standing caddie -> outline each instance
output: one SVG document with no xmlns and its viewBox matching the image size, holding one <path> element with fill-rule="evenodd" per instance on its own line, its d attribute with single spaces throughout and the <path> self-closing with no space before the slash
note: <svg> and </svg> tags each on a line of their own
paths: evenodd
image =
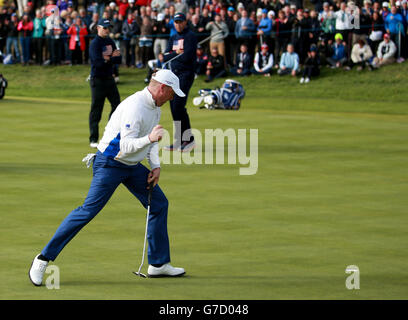
<svg viewBox="0 0 408 320">
<path fill-rule="evenodd" d="M 110 117 L 120 102 L 120 96 L 113 75 L 113 68 L 115 64 L 120 64 L 122 57 L 114 42 L 109 36 L 109 29 L 111 26 L 109 19 L 99 19 L 97 29 L 97 35 L 90 45 L 89 53 L 91 64 L 90 84 L 92 97 L 91 108 L 89 116 L 90 139 L 90 146 L 96 148 L 98 144 L 99 134 L 99 123 L 101 119 L 105 98 L 109 100 L 111 107 Z"/>
<path fill-rule="evenodd" d="M 182 276 L 185 272 L 183 268 L 176 268 L 170 265 L 170 253 L 167 229 L 168 201 L 161 189 L 157 184 L 160 176 L 160 164 L 158 142 L 163 137 L 163 128 L 158 124 L 161 112 L 160 107 L 166 102 L 173 99 L 175 93 L 179 97 L 186 96 L 180 89 L 178 77 L 169 70 L 161 70 L 154 74 L 148 87 L 130 96 L 121 103 L 111 117 L 105 129 L 103 137 L 98 145 L 98 153 L 88 155 L 84 160 L 89 165 L 93 162 L 93 177 L 88 194 L 83 204 L 71 212 L 61 224 L 52 238 L 42 251 L 34 259 L 29 272 L 29 277 L 32 283 L 37 286 L 41 285 L 46 267 L 49 261 L 54 261 L 65 246 L 76 234 L 100 212 L 112 195 L 119 184 L 123 183 L 127 188 L 142 204 L 146 209 L 148 201 L 149 185 L 153 186 L 147 234 L 148 244 L 148 277 L 171 277 Z M 151 170 L 140 164 L 147 157 Z"/>
<path fill-rule="evenodd" d="M 169 67 L 178 77 L 180 81 L 180 88 L 185 93 L 185 97 L 180 97 L 176 96 L 170 103 L 172 116 L 175 123 L 175 139 L 173 144 L 163 149 L 171 151 L 177 150 L 183 152 L 191 151 L 195 146 L 194 137 L 191 133 L 191 126 L 189 116 L 186 107 L 188 94 L 194 80 L 195 74 L 195 67 L 197 44 L 197 39 L 194 33 L 187 26 L 186 16 L 183 13 L 179 12 L 174 15 L 174 25 L 177 33 L 170 37 L 164 57 L 164 65 L 168 60 L 175 59 L 168 63 Z"/>
</svg>

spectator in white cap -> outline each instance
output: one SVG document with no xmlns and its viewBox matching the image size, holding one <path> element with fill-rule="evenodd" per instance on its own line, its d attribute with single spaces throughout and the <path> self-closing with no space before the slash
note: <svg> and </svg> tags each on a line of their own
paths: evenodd
<svg viewBox="0 0 408 320">
<path fill-rule="evenodd" d="M 239 2 L 241 3 L 238 3 L 237 8 L 238 13 L 241 15 L 242 10 L 246 9 L 245 8 L 243 4 L 244 3 Z"/>
<path fill-rule="evenodd" d="M 385 20 L 390 11 L 389 10 L 389 3 L 387 2 L 383 2 L 382 5 L 381 13 L 383 18 L 383 20 Z"/>
<path fill-rule="evenodd" d="M 272 10 L 268 11 L 268 15 L 267 13 L 268 18 L 272 20 L 272 18 L 273 20 L 275 16 L 275 12 Z"/>
<path fill-rule="evenodd" d="M 165 20 L 165 16 L 164 13 L 160 13 L 157 15 L 157 19 L 154 23 L 153 28 L 153 33 L 155 34 L 153 50 L 154 52 L 155 58 L 158 59 L 159 55 L 159 53 L 163 53 L 166 49 L 168 41 L 168 39 L 170 31 L 168 26 Z"/>
<path fill-rule="evenodd" d="M 364 0 L 364 6 L 361 11 L 363 15 L 366 15 L 371 16 L 373 13 L 372 3 L 371 0 Z"/>
</svg>

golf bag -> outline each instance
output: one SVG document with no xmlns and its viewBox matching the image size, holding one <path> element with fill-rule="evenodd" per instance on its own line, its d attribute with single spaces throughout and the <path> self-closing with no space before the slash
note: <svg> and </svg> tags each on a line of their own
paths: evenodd
<svg viewBox="0 0 408 320">
<path fill-rule="evenodd" d="M 217 109 L 238 110 L 240 107 L 241 101 L 245 96 L 245 91 L 242 85 L 238 81 L 227 79 L 224 83 L 221 88 L 215 88 L 214 90 L 208 89 L 202 89 L 198 91 L 199 97 L 195 97 L 193 100 L 193 104 L 202 108 L 213 109 Z M 203 102 L 204 102 L 204 106 L 200 106 Z"/>
<path fill-rule="evenodd" d="M 2 99 L 3 98 L 5 94 L 5 90 L 7 87 L 8 83 L 6 79 L 4 78 L 2 74 L 0 74 L 0 99 Z"/>
</svg>

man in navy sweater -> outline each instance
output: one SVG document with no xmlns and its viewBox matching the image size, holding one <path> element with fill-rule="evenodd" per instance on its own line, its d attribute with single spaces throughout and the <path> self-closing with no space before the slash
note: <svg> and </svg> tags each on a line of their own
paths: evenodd
<svg viewBox="0 0 408 320">
<path fill-rule="evenodd" d="M 164 66 L 166 62 L 174 58 L 167 66 L 172 72 L 176 74 L 180 81 L 180 89 L 185 93 L 185 97 L 175 96 L 170 103 L 173 120 L 175 121 L 175 139 L 172 145 L 163 148 L 169 151 L 177 150 L 183 152 L 190 152 L 195 146 L 194 137 L 191 133 L 191 129 L 190 120 L 187 112 L 186 105 L 189 91 L 194 81 L 197 44 L 197 39 L 194 33 L 188 29 L 185 15 L 179 12 L 174 15 L 174 23 L 177 33 L 170 37 L 164 56 Z M 175 58 L 178 54 L 179 56 Z"/>
<path fill-rule="evenodd" d="M 113 75 L 113 66 L 116 64 L 120 64 L 122 57 L 114 42 L 109 36 L 109 28 L 111 25 L 109 19 L 102 19 L 98 21 L 97 32 L 97 36 L 91 41 L 89 52 L 91 63 L 91 69 L 90 82 L 92 98 L 91 108 L 89 118 L 90 138 L 90 146 L 96 148 L 98 144 L 99 134 L 99 128 L 98 126 L 101 119 L 105 98 L 108 98 L 111 105 L 111 112 L 109 116 L 110 117 L 120 102 L 120 96 Z"/>
</svg>

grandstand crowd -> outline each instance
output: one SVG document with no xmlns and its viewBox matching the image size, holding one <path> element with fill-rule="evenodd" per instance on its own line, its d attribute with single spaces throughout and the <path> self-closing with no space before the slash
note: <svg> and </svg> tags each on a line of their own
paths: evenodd
<svg viewBox="0 0 408 320">
<path fill-rule="evenodd" d="M 169 37 L 176 33 L 173 18 L 176 12 L 183 12 L 187 18 L 190 29 L 194 31 L 200 44 L 197 49 L 196 74 L 205 74 L 208 81 L 231 74 L 238 76 L 247 76 L 253 74 L 271 75 L 274 70 L 280 75 L 301 75 L 300 83 L 307 82 L 312 78 L 319 75 L 320 65 L 349 70 L 355 66 L 360 70 L 367 68 L 371 70 L 386 64 L 403 61 L 408 57 L 407 33 L 408 13 L 407 0 L 386 2 L 367 0 L 354 2 L 338 0 L 333 1 L 311 0 L 305 4 L 302 0 L 120 0 L 113 1 L 65 0 L 35 0 L 28 2 L 21 0 L 0 0 L 0 49 L 3 63 L 14 63 L 46 65 L 72 64 L 89 64 L 89 43 L 96 35 L 99 18 L 111 20 L 110 36 L 122 53 L 122 65 L 127 67 L 152 68 L 160 65 Z"/>
</svg>

